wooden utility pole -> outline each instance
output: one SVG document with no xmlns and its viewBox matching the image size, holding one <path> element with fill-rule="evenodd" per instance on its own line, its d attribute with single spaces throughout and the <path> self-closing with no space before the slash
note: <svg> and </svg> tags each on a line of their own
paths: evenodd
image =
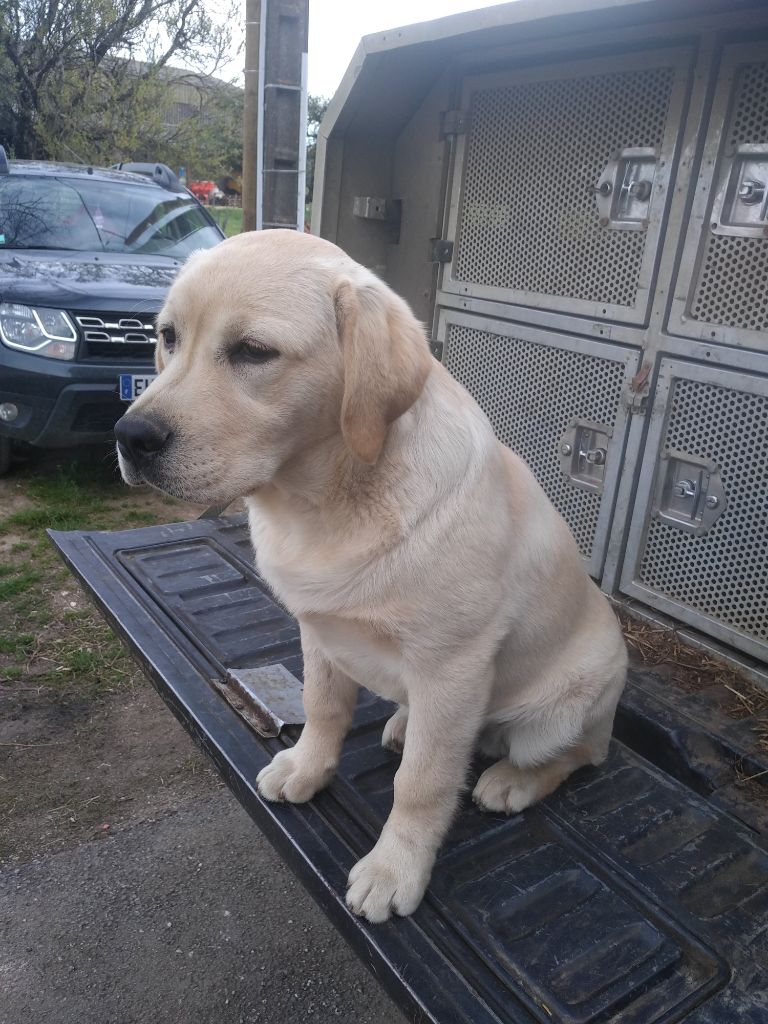
<svg viewBox="0 0 768 1024">
<path fill-rule="evenodd" d="M 260 104 L 259 75 L 260 40 L 261 34 L 261 0 L 246 0 L 244 100 L 243 151 L 242 194 L 243 216 L 243 230 L 248 231 L 257 229 L 257 183 L 259 163 L 258 159 Z"/>
</svg>

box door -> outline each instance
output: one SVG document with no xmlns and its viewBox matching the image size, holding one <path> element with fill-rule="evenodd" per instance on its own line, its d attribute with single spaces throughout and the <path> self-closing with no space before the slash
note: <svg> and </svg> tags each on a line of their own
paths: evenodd
<svg viewBox="0 0 768 1024">
<path fill-rule="evenodd" d="M 768 145 L 768 50 L 766 43 L 726 48 L 720 70 L 681 268 L 670 323 L 673 332 L 717 344 L 738 345 L 768 352 Z"/>
<path fill-rule="evenodd" d="M 763 660 L 768 653 L 768 443 L 768 379 L 756 375 L 725 371 L 713 366 L 663 359 L 661 366 L 621 584 L 621 590 Z"/>
<path fill-rule="evenodd" d="M 438 332 L 443 344 L 443 364 L 467 388 L 489 417 L 499 439 L 518 453 L 530 466 L 547 495 L 570 526 L 592 575 L 601 574 L 628 420 L 626 400 L 629 383 L 637 368 L 640 353 L 617 346 L 444 309 L 440 316 Z"/>
<path fill-rule="evenodd" d="M 453 258 L 443 273 L 443 291 L 598 318 L 641 324 L 647 315 L 689 71 L 690 52 L 673 49 L 487 75 L 465 80 L 463 95 L 465 134 L 459 134 L 451 196 L 449 236 L 454 242 Z"/>
</svg>

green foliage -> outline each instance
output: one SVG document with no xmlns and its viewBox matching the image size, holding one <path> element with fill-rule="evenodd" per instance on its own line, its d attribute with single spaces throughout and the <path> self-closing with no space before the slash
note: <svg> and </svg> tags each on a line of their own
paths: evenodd
<svg viewBox="0 0 768 1024">
<path fill-rule="evenodd" d="M 240 167 L 242 91 L 213 77 L 230 53 L 232 11 L 222 10 L 218 21 L 211 16 L 205 0 L 0 0 L 0 140 L 16 158 L 71 159 L 106 165 L 119 160 L 162 160 L 176 169 L 185 165 L 189 177 L 210 177 Z M 171 66 L 172 59 L 192 69 L 184 72 Z"/>
<path fill-rule="evenodd" d="M 229 237 L 238 234 L 242 231 L 243 212 L 241 208 L 229 207 L 210 207 L 209 212 L 219 224 L 225 234 Z"/>
<path fill-rule="evenodd" d="M 329 98 L 310 96 L 308 99 L 306 170 L 306 202 L 311 206 L 313 194 L 317 137 L 321 123 L 330 102 Z"/>
</svg>

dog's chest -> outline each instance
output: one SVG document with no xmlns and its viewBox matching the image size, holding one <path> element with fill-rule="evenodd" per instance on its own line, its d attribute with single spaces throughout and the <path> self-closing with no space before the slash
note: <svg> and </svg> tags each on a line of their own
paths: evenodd
<svg viewBox="0 0 768 1024">
<path fill-rule="evenodd" d="M 395 639 L 367 623 L 323 615 L 308 615 L 305 620 L 312 630 L 313 636 L 327 658 L 344 673 L 361 685 L 386 698 L 400 702 L 406 702 L 406 690 L 403 678 L 403 664 L 399 644 Z"/>
</svg>

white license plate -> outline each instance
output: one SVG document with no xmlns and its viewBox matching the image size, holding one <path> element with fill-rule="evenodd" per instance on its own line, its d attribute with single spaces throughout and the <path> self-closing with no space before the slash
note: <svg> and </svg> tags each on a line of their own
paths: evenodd
<svg viewBox="0 0 768 1024">
<path fill-rule="evenodd" d="M 119 386 L 120 398 L 124 401 L 131 402 L 140 396 L 154 379 L 156 375 L 152 374 L 141 375 L 127 374 L 119 374 Z"/>
</svg>

